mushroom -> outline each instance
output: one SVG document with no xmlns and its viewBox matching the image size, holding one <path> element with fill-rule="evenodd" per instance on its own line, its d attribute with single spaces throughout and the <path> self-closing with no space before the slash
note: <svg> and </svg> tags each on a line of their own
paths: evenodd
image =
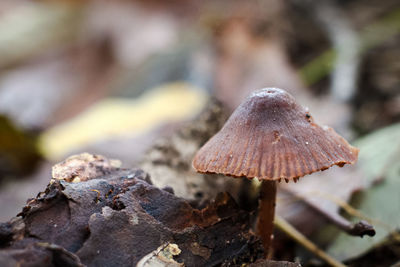
<svg viewBox="0 0 400 267">
<path fill-rule="evenodd" d="M 192 165 L 199 173 L 215 173 L 235 177 L 258 178 L 261 182 L 257 228 L 257 232 L 262 239 L 265 252 L 267 254 L 271 241 L 275 209 L 277 181 L 283 179 L 288 183 L 290 179 L 297 183 L 299 177 L 337 165 L 341 167 L 345 164 L 356 162 L 359 150 L 351 145 L 331 128 L 317 125 L 313 120 L 307 109 L 297 104 L 292 96 L 284 90 L 276 88 L 265 88 L 254 92 L 236 109 L 220 131 L 209 140 L 195 155 Z"/>
</svg>

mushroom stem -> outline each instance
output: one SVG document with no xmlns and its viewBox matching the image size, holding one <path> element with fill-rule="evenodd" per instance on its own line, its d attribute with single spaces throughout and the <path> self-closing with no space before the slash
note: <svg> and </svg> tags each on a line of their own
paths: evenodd
<svg viewBox="0 0 400 267">
<path fill-rule="evenodd" d="M 274 181 L 263 180 L 261 183 L 259 201 L 259 205 L 257 227 L 257 234 L 261 237 L 263 244 L 265 256 L 269 254 L 269 249 L 271 245 L 272 237 L 274 222 L 274 218 L 276 202 L 276 195 L 277 189 L 276 182 Z"/>
</svg>

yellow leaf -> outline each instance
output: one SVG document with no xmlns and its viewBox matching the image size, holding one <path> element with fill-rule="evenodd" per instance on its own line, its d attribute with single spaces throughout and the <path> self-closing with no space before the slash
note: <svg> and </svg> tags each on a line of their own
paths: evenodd
<svg viewBox="0 0 400 267">
<path fill-rule="evenodd" d="M 142 134 L 158 125 L 165 122 L 178 121 L 189 118 L 199 112 L 204 106 L 207 100 L 207 95 L 202 91 L 186 83 L 170 83 L 169 84 L 150 90 L 137 99 L 117 98 L 111 98 L 105 99 L 95 104 L 74 118 L 62 124 L 49 129 L 40 136 L 39 143 L 40 148 L 44 155 L 49 159 L 58 160 L 68 152 L 97 141 L 123 135 L 128 135 L 132 136 Z"/>
</svg>

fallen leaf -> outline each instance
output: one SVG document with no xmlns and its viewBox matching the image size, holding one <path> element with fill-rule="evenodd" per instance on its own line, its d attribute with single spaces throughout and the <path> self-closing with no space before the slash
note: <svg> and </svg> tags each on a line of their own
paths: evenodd
<svg viewBox="0 0 400 267">
<path fill-rule="evenodd" d="M 131 99 L 115 98 L 105 99 L 94 105 L 78 116 L 62 124 L 49 129 L 41 135 L 39 144 L 45 155 L 49 158 L 54 159 L 58 159 L 69 151 L 74 150 L 84 145 L 115 136 L 123 136 L 129 134 L 133 134 L 140 135 L 167 121 L 177 121 L 188 118 L 197 114 L 208 100 L 206 94 L 190 85 L 185 83 L 172 83 L 154 89 L 147 92 L 137 99 Z"/>
</svg>

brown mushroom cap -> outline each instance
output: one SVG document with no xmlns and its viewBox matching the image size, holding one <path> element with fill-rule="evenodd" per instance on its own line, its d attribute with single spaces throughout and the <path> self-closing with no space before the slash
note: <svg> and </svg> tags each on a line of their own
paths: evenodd
<svg viewBox="0 0 400 267">
<path fill-rule="evenodd" d="M 237 177 L 257 178 L 266 180 L 291 179 L 297 180 L 297 178 L 317 171 L 324 170 L 334 165 L 342 166 L 348 163 L 354 163 L 357 159 L 359 150 L 351 145 L 331 128 L 326 126 L 322 127 L 314 123 L 312 118 L 306 109 L 296 103 L 293 97 L 285 91 L 277 88 L 264 88 L 253 93 L 237 108 L 220 131 L 207 142 L 196 154 L 193 161 L 193 167 L 200 173 L 217 173 Z"/>
</svg>

